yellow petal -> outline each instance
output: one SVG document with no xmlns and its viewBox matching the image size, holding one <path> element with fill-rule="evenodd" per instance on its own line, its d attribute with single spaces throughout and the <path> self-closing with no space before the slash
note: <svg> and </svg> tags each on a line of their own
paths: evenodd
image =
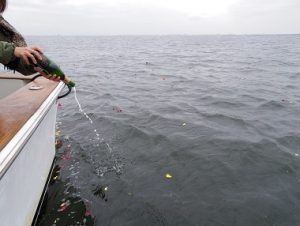
<svg viewBox="0 0 300 226">
<path fill-rule="evenodd" d="M 166 174 L 165 175 L 166 180 L 167 179 L 171 179 L 172 177 L 172 175 L 168 173 Z"/>
</svg>

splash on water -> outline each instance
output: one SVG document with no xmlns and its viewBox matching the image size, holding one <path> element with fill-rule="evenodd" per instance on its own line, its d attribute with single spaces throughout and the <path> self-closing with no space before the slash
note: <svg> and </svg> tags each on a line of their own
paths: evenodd
<svg viewBox="0 0 300 226">
<path fill-rule="evenodd" d="M 98 131 L 94 126 L 93 132 L 95 133 L 97 142 L 96 146 L 99 147 L 104 145 L 109 152 L 109 157 L 110 155 L 108 162 L 113 162 L 112 170 L 113 169 L 118 175 L 121 171 L 122 167 L 122 163 L 119 162 L 114 156 L 112 152 L 112 149 L 108 143 L 102 138 L 100 138 L 100 135 Z M 91 161 L 94 166 L 96 169 L 96 171 L 97 175 L 102 176 L 107 172 L 109 171 L 108 169 L 112 167 L 104 167 L 99 165 L 99 160 L 95 161 L 93 157 L 92 156 L 94 154 L 90 153 L 90 155 Z M 92 119 L 90 117 L 83 109 L 78 99 L 76 89 L 74 86 L 74 96 L 76 101 L 78 105 L 79 110 L 89 121 L 91 125 L 94 125 L 94 123 Z"/>
</svg>

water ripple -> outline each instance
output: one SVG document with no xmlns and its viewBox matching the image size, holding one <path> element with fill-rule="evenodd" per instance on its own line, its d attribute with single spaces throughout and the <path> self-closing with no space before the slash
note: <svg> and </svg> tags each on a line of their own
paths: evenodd
<svg viewBox="0 0 300 226">
<path fill-rule="evenodd" d="M 74 166 L 70 172 L 62 168 L 62 180 L 66 179 L 77 191 L 77 196 L 89 201 L 89 211 L 94 215 L 98 225 L 299 225 L 300 198 L 299 194 L 300 176 L 300 129 L 299 60 L 300 40 L 298 35 L 272 35 L 244 36 L 228 35 L 223 36 L 125 36 L 103 37 L 30 37 L 30 42 L 50 50 L 48 55 L 55 59 L 77 84 L 78 98 L 87 114 L 94 122 L 93 126 L 80 114 L 72 95 L 62 100 L 64 108 L 59 111 L 62 135 L 70 137 L 73 147 L 70 161 Z M 94 129 L 98 132 L 101 142 L 97 144 Z M 165 179 L 165 173 L 172 174 L 172 179 Z M 45 214 L 43 223 L 49 218 Z"/>
</svg>

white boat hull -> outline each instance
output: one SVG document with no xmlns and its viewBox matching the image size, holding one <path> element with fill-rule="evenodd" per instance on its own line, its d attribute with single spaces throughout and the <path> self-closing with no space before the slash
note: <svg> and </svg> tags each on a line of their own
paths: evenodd
<svg viewBox="0 0 300 226">
<path fill-rule="evenodd" d="M 31 226 L 33 220 L 46 184 L 47 180 L 55 155 L 55 128 L 57 108 L 56 103 L 56 99 L 63 86 L 61 83 L 51 94 L 32 117 L 26 123 L 22 128 L 0 153 L 0 226 Z"/>
<path fill-rule="evenodd" d="M 45 185 L 47 181 L 48 175 L 55 156 L 55 149 L 54 145 L 55 141 L 55 136 L 56 107 L 54 104 L 51 109 L 33 134 L 11 166 L 0 180 L 0 213 L 1 225 L 5 226 L 20 225 L 31 225 Z"/>
</svg>

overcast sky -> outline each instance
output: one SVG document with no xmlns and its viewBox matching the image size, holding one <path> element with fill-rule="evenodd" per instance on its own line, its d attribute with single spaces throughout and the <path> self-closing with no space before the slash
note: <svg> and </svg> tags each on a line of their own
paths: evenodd
<svg viewBox="0 0 300 226">
<path fill-rule="evenodd" d="M 4 15 L 6 19 L 18 29 L 21 33 L 29 35 L 128 35 L 135 34 L 139 35 L 148 34 L 271 34 L 300 33 L 300 0 L 8 0 L 8 8 Z"/>
</svg>

